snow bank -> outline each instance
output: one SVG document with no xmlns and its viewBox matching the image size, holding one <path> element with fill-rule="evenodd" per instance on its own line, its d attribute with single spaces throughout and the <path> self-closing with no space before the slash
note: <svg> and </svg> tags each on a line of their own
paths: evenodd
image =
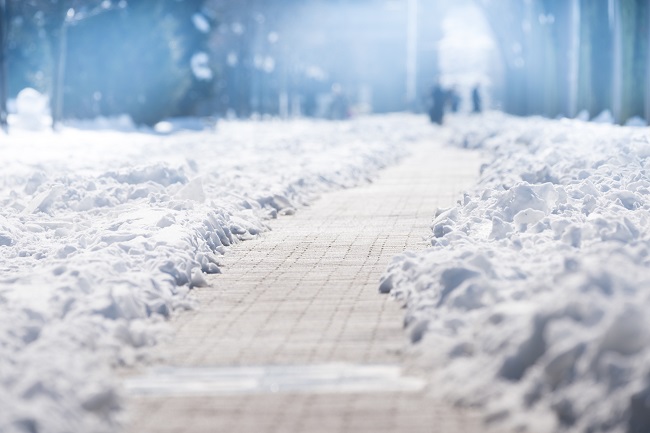
<svg viewBox="0 0 650 433">
<path fill-rule="evenodd" d="M 93 131 L 65 128 L 59 133 L 16 130 L 1 143 L 0 158 L 3 164 L 0 183 L 0 432 L 112 432 L 119 423 L 120 395 L 111 371 L 115 366 L 134 364 L 164 335 L 164 319 L 175 310 L 192 307 L 186 296 L 191 286 L 205 285 L 205 274 L 219 272 L 219 257 L 232 243 L 251 238 L 268 229 L 267 219 L 295 211 L 328 189 L 350 187 L 367 181 L 377 170 L 396 161 L 404 152 L 404 143 L 430 133 L 427 123 L 420 119 L 403 116 L 385 116 L 344 123 L 303 121 L 285 122 L 224 122 L 215 130 L 183 132 L 164 136 L 134 131 Z"/>
<path fill-rule="evenodd" d="M 567 120 L 521 119 L 492 114 L 482 117 L 455 119 L 444 131 L 451 144 L 484 150 L 493 159 L 483 167 L 478 185 L 450 209 L 439 209 L 432 224 L 431 248 L 421 252 L 408 252 L 395 258 L 384 277 L 380 290 L 391 293 L 408 304 L 405 323 L 412 339 L 433 368 L 440 386 L 436 391 L 463 404 L 486 407 L 489 422 L 499 431 L 557 432 L 650 431 L 650 174 L 650 134 L 649 130 Z"/>
<path fill-rule="evenodd" d="M 32 88 L 25 88 L 19 92 L 15 100 L 12 104 L 8 104 L 12 112 L 9 116 L 8 121 L 11 126 L 35 131 L 39 131 L 48 128 L 51 124 L 51 118 L 49 110 L 49 98 Z"/>
</svg>

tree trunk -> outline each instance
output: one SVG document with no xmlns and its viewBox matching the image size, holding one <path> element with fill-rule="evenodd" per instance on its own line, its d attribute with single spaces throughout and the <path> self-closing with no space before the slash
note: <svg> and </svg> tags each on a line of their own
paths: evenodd
<svg viewBox="0 0 650 433">
<path fill-rule="evenodd" d="M 646 25 L 645 37 L 645 67 L 646 73 L 650 73 L 650 7 L 646 5 L 645 21 Z M 650 124 L 650 80 L 646 74 L 645 91 L 645 117 L 647 123 Z"/>
<path fill-rule="evenodd" d="M 624 122 L 633 117 L 644 117 L 645 99 L 643 89 L 647 88 L 647 80 L 645 69 L 647 50 L 646 39 L 640 36 L 648 34 L 647 7 L 646 0 L 621 0 L 621 63 L 621 102 L 620 121 Z"/>
<path fill-rule="evenodd" d="M 612 53 L 613 60 L 612 93 L 611 107 L 615 121 L 619 124 L 622 120 L 623 96 L 623 66 L 624 58 L 623 33 L 625 30 L 622 24 L 622 9 L 621 0 L 613 0 L 609 11 L 613 42 Z"/>
<path fill-rule="evenodd" d="M 581 34 L 581 9 L 580 0 L 570 0 L 570 7 L 568 27 L 569 35 L 569 45 L 567 55 L 568 59 L 568 63 L 566 79 L 568 90 L 566 96 L 564 108 L 568 117 L 575 117 L 577 113 L 578 99 L 579 73 Z"/>
<path fill-rule="evenodd" d="M 408 0 L 407 5 L 407 25 L 406 32 L 407 36 L 406 53 L 406 94 L 407 110 L 416 111 L 417 103 L 417 73 L 418 57 L 417 59 L 418 49 L 418 18 L 419 0 Z"/>
<path fill-rule="evenodd" d="M 7 38 L 9 21 L 7 12 L 6 1 L 4 0 L 0 0 L 0 128 L 6 132 L 8 131 L 7 116 L 7 66 L 6 62 L 7 58 Z"/>
<path fill-rule="evenodd" d="M 595 116 L 606 110 L 612 110 L 613 72 L 613 34 L 610 26 L 608 0 L 581 0 L 581 36 L 579 75 L 579 88 L 578 105 L 579 109 L 587 109 L 591 116 Z"/>
<path fill-rule="evenodd" d="M 53 33 L 52 43 L 51 48 L 52 48 L 53 70 L 52 97 L 50 103 L 52 118 L 52 128 L 55 129 L 62 118 L 63 111 L 64 84 L 67 44 L 67 26 L 64 21 Z"/>
</svg>

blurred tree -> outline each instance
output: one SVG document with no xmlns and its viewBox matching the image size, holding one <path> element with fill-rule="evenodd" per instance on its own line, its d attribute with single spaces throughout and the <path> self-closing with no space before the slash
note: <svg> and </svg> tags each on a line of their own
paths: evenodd
<svg viewBox="0 0 650 433">
<path fill-rule="evenodd" d="M 647 27 L 650 27 L 650 6 L 646 5 L 646 14 L 645 21 L 646 25 L 645 40 L 645 59 L 646 71 L 650 71 L 650 29 Z M 650 79 L 646 74 L 645 91 L 645 116 L 646 122 L 650 123 Z"/>
<path fill-rule="evenodd" d="M 113 115 L 127 113 L 138 123 L 151 125 L 168 116 L 196 114 L 197 106 L 211 96 L 212 72 L 204 60 L 192 66 L 194 56 L 204 52 L 204 45 L 210 31 L 204 27 L 209 24 L 208 17 L 201 14 L 202 1 L 192 0 L 163 0 L 155 2 L 144 0 L 131 0 L 127 9 L 114 11 L 80 23 L 71 29 L 70 54 L 71 71 L 66 78 L 66 115 L 84 118 L 100 115 Z"/>
<path fill-rule="evenodd" d="M 524 28 L 522 24 L 525 14 L 524 2 L 513 0 L 499 1 L 489 0 L 481 0 L 476 3 L 481 6 L 493 30 L 500 49 L 503 63 L 505 67 L 505 83 L 503 99 L 503 107 L 505 111 L 519 115 L 525 115 L 530 113 L 527 74 L 524 39 L 525 39 Z"/>
<path fill-rule="evenodd" d="M 131 0 L 127 4 L 125 0 L 7 0 L 12 23 L 10 37 L 10 77 L 12 88 L 19 89 L 29 85 L 49 93 L 53 126 L 66 114 L 84 118 L 98 115 L 131 114 L 137 123 L 153 124 L 164 116 L 197 113 L 201 104 L 212 95 L 212 75 L 205 47 L 212 28 L 210 18 L 200 13 L 204 0 L 163 0 L 159 1 Z"/>
<path fill-rule="evenodd" d="M 581 30 L 579 88 L 579 108 L 587 109 L 592 116 L 597 115 L 603 111 L 612 109 L 612 94 L 613 66 L 614 62 L 613 55 L 613 36 L 610 24 L 609 9 L 609 0 L 581 0 Z"/>
<path fill-rule="evenodd" d="M 180 100 L 173 114 L 178 115 L 198 115 L 212 113 L 208 103 L 214 96 L 214 72 L 210 61 L 208 44 L 213 30 L 215 17 L 204 8 L 205 0 L 183 0 L 169 3 L 169 12 L 177 22 L 176 37 L 182 48 L 182 53 L 180 57 L 180 63 L 184 68 L 186 73 L 189 67 L 191 73 L 191 84 Z"/>
<path fill-rule="evenodd" d="M 478 4 L 482 6 L 492 26 L 500 46 L 506 68 L 505 111 L 520 115 L 543 114 L 553 117 L 560 114 L 571 115 L 578 109 L 587 109 L 592 117 L 606 110 L 612 111 L 617 121 L 621 123 L 634 116 L 650 116 L 650 79 L 647 72 L 650 61 L 648 57 L 650 4 L 645 0 L 531 0 L 527 1 L 513 0 L 479 0 Z"/>
<path fill-rule="evenodd" d="M 8 7 L 8 14 L 10 23 L 7 41 L 7 93 L 10 98 L 17 95 L 20 90 L 26 87 L 33 87 L 44 93 L 49 93 L 49 76 L 43 72 L 51 70 L 51 65 L 49 44 L 44 32 L 36 19 L 27 19 L 23 16 L 13 11 Z M 11 6 L 11 2 L 7 5 Z"/>
<path fill-rule="evenodd" d="M 215 95 L 225 109 L 234 109 L 239 116 L 247 116 L 254 112 L 277 114 L 286 110 L 286 104 L 305 95 L 305 72 L 310 64 L 320 65 L 322 57 L 308 63 L 291 49 L 299 46 L 309 53 L 309 28 L 287 25 L 302 14 L 302 10 L 325 11 L 325 7 L 359 4 L 356 0 L 327 1 L 323 0 L 128 0 L 105 0 L 0 0 L 0 47 L 0 68 L 10 69 L 0 75 L 0 126 L 6 117 L 5 96 L 29 84 L 50 94 L 54 122 L 65 116 L 87 117 L 128 113 L 139 123 L 152 124 L 164 116 L 209 113 L 207 100 Z M 620 122 L 638 114 L 650 117 L 650 85 L 647 70 L 650 65 L 648 53 L 650 4 L 645 0 L 473 0 L 482 7 L 491 24 L 505 65 L 504 110 L 517 114 L 571 115 L 585 107 L 593 116 L 608 108 Z M 422 2 L 421 45 L 432 39 L 431 50 L 421 52 L 420 69 L 427 82 L 435 70 L 436 23 L 429 22 L 449 2 Z M 343 40 L 330 34 L 317 52 L 339 61 L 347 51 L 358 53 L 350 60 L 345 60 L 348 78 L 372 58 L 365 48 L 354 49 L 355 41 L 337 51 L 326 47 Z M 284 34 L 280 28 L 292 28 L 296 34 Z M 214 68 L 220 69 L 222 76 L 215 80 Z M 379 0 L 367 0 L 367 4 L 380 4 Z M 377 75 L 388 75 L 377 67 Z"/>
<path fill-rule="evenodd" d="M 610 110 L 618 122 L 622 123 L 634 116 L 644 117 L 646 104 L 644 96 L 650 83 L 647 76 L 648 54 L 648 36 L 649 32 L 648 25 L 649 6 L 646 0 L 581 0 L 581 35 L 580 58 L 579 101 L 580 108 L 587 109 L 593 117 L 606 110 Z"/>
<path fill-rule="evenodd" d="M 7 14 L 6 1 L 4 0 L 0 0 L 0 128 L 7 132 L 7 48 L 7 29 L 9 22 Z"/>
<path fill-rule="evenodd" d="M 618 93 L 620 99 L 619 108 L 615 114 L 619 122 L 623 122 L 635 116 L 643 118 L 645 113 L 645 94 L 643 90 L 649 85 L 646 59 L 648 55 L 648 38 L 643 36 L 649 34 L 648 19 L 648 10 L 649 6 L 647 0 L 620 0 L 615 2 L 619 9 L 620 21 L 617 30 L 620 34 L 618 40 L 620 44 L 620 80 L 617 85 L 621 87 Z"/>
<path fill-rule="evenodd" d="M 252 43 L 254 39 L 252 33 L 254 26 L 256 15 L 260 13 L 261 0 L 239 0 L 235 1 L 221 0 L 208 0 L 209 7 L 220 16 L 222 22 L 212 48 L 213 53 L 220 58 L 222 67 L 220 75 L 220 81 L 217 88 L 221 113 L 233 112 L 240 117 L 249 117 L 253 110 L 252 102 L 253 70 L 254 57 Z"/>
<path fill-rule="evenodd" d="M 11 14 L 18 17 L 25 17 L 34 21 L 44 30 L 46 38 L 49 44 L 51 77 L 50 94 L 50 105 L 52 117 L 52 127 L 54 128 L 61 119 L 63 106 L 63 86 L 66 70 L 67 36 L 68 27 L 113 8 L 126 6 L 126 1 L 102 0 L 53 0 L 49 1 L 27 0 L 11 0 Z"/>
<path fill-rule="evenodd" d="M 545 83 L 545 92 L 547 96 L 547 105 L 544 114 L 551 116 L 563 115 L 572 116 L 576 114 L 579 47 L 579 0 L 542 0 L 543 9 L 537 19 L 542 30 L 548 33 L 546 57 L 550 62 L 544 73 L 551 75 L 540 77 Z"/>
</svg>

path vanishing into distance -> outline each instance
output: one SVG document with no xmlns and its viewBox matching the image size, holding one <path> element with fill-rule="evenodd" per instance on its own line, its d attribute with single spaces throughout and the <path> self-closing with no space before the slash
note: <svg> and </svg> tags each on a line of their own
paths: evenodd
<svg viewBox="0 0 650 433">
<path fill-rule="evenodd" d="M 396 166 L 385 169 L 374 183 L 361 187 L 329 193 L 294 215 L 271 221 L 272 230 L 256 240 L 239 243 L 227 252 L 221 274 L 209 277 L 210 287 L 193 289 L 193 296 L 201 303 L 197 310 L 176 315 L 171 323 L 174 330 L 173 338 L 155 349 L 162 363 L 127 377 L 125 385 L 128 390 L 128 433 L 277 432 L 388 432 L 473 433 L 483 431 L 476 416 L 429 397 L 427 374 L 414 366 L 403 327 L 403 311 L 399 303 L 378 292 L 378 280 L 393 256 L 405 250 L 426 248 L 429 225 L 437 207 L 450 207 L 478 177 L 480 158 L 478 153 L 447 147 L 435 141 L 410 145 L 413 153 Z"/>
</svg>

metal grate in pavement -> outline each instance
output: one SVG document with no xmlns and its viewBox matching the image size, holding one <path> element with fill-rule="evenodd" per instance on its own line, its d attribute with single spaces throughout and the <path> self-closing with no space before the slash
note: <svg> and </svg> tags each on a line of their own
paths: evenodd
<svg viewBox="0 0 650 433">
<path fill-rule="evenodd" d="M 363 365 L 344 363 L 330 363 L 330 364 L 214 368 L 204 367 L 158 367 L 150 370 L 147 374 L 128 379 L 123 385 L 130 394 L 142 396 L 233 395 L 239 394 L 288 393 L 329 393 L 340 394 L 344 393 L 385 392 L 416 392 L 422 390 L 426 383 L 422 379 L 402 376 L 401 367 L 388 365 Z"/>
</svg>

